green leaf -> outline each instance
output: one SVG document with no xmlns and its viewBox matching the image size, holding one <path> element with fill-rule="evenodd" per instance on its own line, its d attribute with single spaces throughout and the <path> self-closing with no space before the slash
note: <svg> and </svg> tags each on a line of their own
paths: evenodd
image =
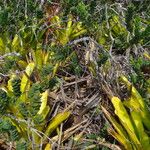
<svg viewBox="0 0 150 150">
<path fill-rule="evenodd" d="M 142 119 L 140 113 L 135 110 L 131 111 L 131 113 L 132 119 L 136 127 L 136 132 L 139 140 L 142 146 L 141 147 L 145 150 L 146 150 L 150 147 L 150 143 L 149 138 L 147 134 L 144 130 L 143 124 L 142 123 Z"/>
<path fill-rule="evenodd" d="M 0 55 L 4 54 L 5 52 L 5 45 L 2 38 L 0 38 Z"/>
<path fill-rule="evenodd" d="M 16 34 L 12 42 L 12 43 L 11 47 L 13 51 L 15 51 L 19 48 L 17 47 L 20 47 L 20 43 L 19 36 Z"/>
<path fill-rule="evenodd" d="M 33 58 L 37 68 L 40 70 L 42 69 L 43 63 L 43 55 L 42 50 L 38 50 L 34 51 L 33 49 L 32 54 Z"/>
</svg>

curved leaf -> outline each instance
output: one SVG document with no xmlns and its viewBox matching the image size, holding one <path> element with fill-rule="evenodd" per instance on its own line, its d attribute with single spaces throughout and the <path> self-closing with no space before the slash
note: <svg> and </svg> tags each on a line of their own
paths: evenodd
<svg viewBox="0 0 150 150">
<path fill-rule="evenodd" d="M 60 113 L 55 116 L 49 124 L 45 132 L 46 135 L 49 136 L 50 136 L 51 133 L 64 121 L 70 116 L 70 112 L 62 112 L 64 113 Z"/>
<path fill-rule="evenodd" d="M 48 94 L 48 90 L 47 90 L 40 95 L 42 95 L 41 100 L 42 103 L 39 111 L 38 114 L 41 114 L 46 107 L 47 103 Z"/>
<path fill-rule="evenodd" d="M 29 83 L 29 78 L 33 71 L 35 66 L 36 65 L 32 62 L 31 64 L 30 62 L 26 68 L 25 73 L 22 78 L 21 82 L 21 86 L 20 89 L 22 93 L 24 93 L 27 87 L 28 85 L 29 87 L 28 81 Z"/>
</svg>

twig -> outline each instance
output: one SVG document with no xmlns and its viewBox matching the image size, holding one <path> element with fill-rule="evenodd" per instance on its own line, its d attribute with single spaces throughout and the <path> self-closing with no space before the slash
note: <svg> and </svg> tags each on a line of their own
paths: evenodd
<svg viewBox="0 0 150 150">
<path fill-rule="evenodd" d="M 117 145 L 109 143 L 104 141 L 99 141 L 101 140 L 97 141 L 89 139 L 82 139 L 87 142 L 90 142 L 97 143 L 95 144 L 91 145 L 88 147 L 87 146 L 88 150 L 90 148 L 94 148 L 96 145 L 97 144 L 97 145 L 102 145 L 109 148 L 113 150 L 121 150 L 121 148 Z"/>
<path fill-rule="evenodd" d="M 0 73 L 0 76 L 7 77 L 9 77 L 9 75 L 4 74 Z"/>
<path fill-rule="evenodd" d="M 20 53 L 14 52 L 10 53 L 7 53 L 2 56 L 0 56 L 0 60 L 1 60 L 8 56 L 20 56 Z"/>
<path fill-rule="evenodd" d="M 58 141 L 58 145 L 57 150 L 60 150 L 60 147 L 62 136 L 63 123 L 60 125 L 60 129 Z"/>
</svg>

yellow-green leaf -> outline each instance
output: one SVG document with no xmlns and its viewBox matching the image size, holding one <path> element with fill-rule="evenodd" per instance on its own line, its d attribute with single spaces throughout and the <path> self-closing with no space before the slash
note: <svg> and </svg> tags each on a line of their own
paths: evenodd
<svg viewBox="0 0 150 150">
<path fill-rule="evenodd" d="M 44 52 L 44 57 L 43 64 L 46 64 L 48 60 L 50 52 L 46 52 L 45 54 Z"/>
<path fill-rule="evenodd" d="M 58 126 L 59 125 L 64 121 L 70 116 L 70 112 L 62 112 L 64 113 L 60 113 L 55 116 L 49 124 L 45 132 L 46 135 L 49 136 L 50 136 L 50 135 Z"/>
<path fill-rule="evenodd" d="M 137 99 L 139 103 L 141 106 L 141 107 L 145 108 L 145 105 L 143 100 L 141 96 L 135 88 L 128 80 L 125 76 L 120 76 L 121 81 L 122 81 L 126 84 L 128 89 L 130 90 L 131 88 L 131 96 L 136 99 Z"/>
<path fill-rule="evenodd" d="M 112 98 L 111 100 L 115 109 L 115 113 L 118 117 L 124 127 L 128 133 L 133 142 L 137 145 L 140 145 L 140 143 L 137 137 L 136 138 L 135 130 L 130 117 L 127 112 L 123 104 L 119 98 L 117 97 L 112 97 Z"/>
<path fill-rule="evenodd" d="M 66 35 L 67 36 L 69 37 L 72 32 L 72 22 L 73 24 L 72 20 L 72 16 L 69 16 L 68 22 L 67 22 Z"/>
<path fill-rule="evenodd" d="M 75 38 L 85 33 L 86 33 L 87 30 L 86 29 L 82 29 L 84 30 L 79 31 L 71 36 L 71 39 Z"/>
<path fill-rule="evenodd" d="M 57 71 L 60 64 L 59 62 L 57 63 L 56 63 L 53 69 L 53 73 L 52 76 L 54 77 Z"/>
<path fill-rule="evenodd" d="M 124 137 L 123 137 L 112 129 L 110 129 L 108 130 L 109 134 L 110 134 L 118 141 L 123 145 L 126 150 L 133 150 L 134 145 L 129 141 L 130 140 L 126 138 L 125 140 Z"/>
<path fill-rule="evenodd" d="M 50 143 L 46 144 L 46 145 L 44 150 L 52 150 L 52 147 Z"/>
<path fill-rule="evenodd" d="M 131 113 L 132 119 L 136 127 L 136 132 L 138 137 L 141 144 L 141 148 L 143 148 L 145 150 L 149 148 L 150 147 L 150 143 L 149 138 L 145 131 L 144 130 L 143 124 L 142 123 L 142 119 L 140 115 L 140 113 L 135 110 L 131 111 Z"/>
<path fill-rule="evenodd" d="M 12 49 L 14 50 L 18 47 L 20 43 L 19 38 L 20 37 L 16 34 L 12 42 Z"/>
<path fill-rule="evenodd" d="M 25 69 L 27 65 L 27 62 L 22 60 L 20 60 L 16 63 L 18 64 L 20 68 Z"/>
<path fill-rule="evenodd" d="M 5 52 L 5 45 L 2 38 L 0 38 L 0 55 L 4 54 Z"/>
<path fill-rule="evenodd" d="M 59 17 L 55 15 L 51 20 L 52 24 L 52 25 L 57 26 L 61 27 L 60 26 L 61 21 Z"/>
<path fill-rule="evenodd" d="M 109 121 L 111 122 L 115 129 L 120 135 L 123 139 L 123 140 L 128 139 L 128 136 L 126 132 L 123 128 L 115 119 L 103 106 L 102 109 Z"/>
<path fill-rule="evenodd" d="M 146 106 L 144 101 L 140 94 L 139 93 L 133 85 L 132 87 L 132 85 L 127 79 L 125 76 L 121 76 L 120 78 L 122 82 L 123 81 L 127 86 L 129 90 L 131 87 L 131 99 L 132 99 L 138 103 L 140 104 L 140 109 L 139 107 L 142 119 L 143 122 L 146 127 L 150 130 L 150 113 Z"/>
<path fill-rule="evenodd" d="M 150 55 L 147 53 L 145 51 L 143 55 L 146 56 L 144 57 L 150 60 Z"/>
<path fill-rule="evenodd" d="M 30 62 L 26 68 L 25 73 L 22 78 L 21 82 L 21 86 L 20 89 L 22 93 L 24 93 L 26 89 L 27 86 L 29 86 L 28 82 L 29 82 L 28 76 L 29 78 L 32 73 L 34 69 L 35 65 L 33 62 L 31 64 Z"/>
<path fill-rule="evenodd" d="M 140 109 L 141 106 L 138 101 L 131 96 L 129 99 L 124 101 L 123 104 L 127 107 L 133 109 L 133 108 L 136 109 Z"/>
<path fill-rule="evenodd" d="M 48 114 L 50 110 L 50 107 L 48 106 L 46 106 L 43 110 L 41 114 L 39 114 L 43 116 L 42 117 L 44 120 Z"/>
<path fill-rule="evenodd" d="M 12 74 L 14 75 L 11 75 L 10 79 L 9 79 L 7 87 L 9 91 L 13 92 L 12 81 L 16 76 L 17 75 Z"/>
<path fill-rule="evenodd" d="M 40 71 L 42 69 L 43 63 L 43 55 L 42 50 L 37 50 L 35 53 L 34 51 L 32 52 L 34 57 L 34 61 L 36 65 L 36 66 Z"/>
<path fill-rule="evenodd" d="M 39 111 L 38 114 L 41 114 L 46 107 L 47 103 L 48 94 L 48 90 L 47 90 L 41 94 L 42 96 L 41 97 L 41 101 L 42 103 Z"/>
</svg>

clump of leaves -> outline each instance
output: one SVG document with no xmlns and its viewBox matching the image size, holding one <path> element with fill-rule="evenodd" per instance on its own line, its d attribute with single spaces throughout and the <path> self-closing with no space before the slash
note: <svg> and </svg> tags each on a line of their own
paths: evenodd
<svg viewBox="0 0 150 150">
<path fill-rule="evenodd" d="M 106 109 L 102 107 L 103 110 L 106 116 L 112 124 L 114 128 L 115 129 L 110 128 L 109 131 L 109 132 L 115 139 L 119 141 L 124 148 L 128 150 L 129 149 L 134 149 L 138 150 L 143 149 L 147 150 L 149 147 L 150 146 L 149 137 L 150 136 L 148 132 L 146 132 L 150 130 L 149 121 L 150 117 L 150 113 L 144 101 L 144 100 L 138 92 L 127 79 L 123 76 L 120 77 L 121 81 L 125 83 L 129 91 L 130 87 L 131 89 L 131 94 L 129 98 L 123 102 L 117 97 L 113 96 L 112 98 L 111 96 L 111 101 L 114 107 L 116 116 L 119 120 L 115 119 Z"/>
<path fill-rule="evenodd" d="M 44 17 L 42 16 L 44 15 L 42 7 L 41 8 L 38 2 L 34 0 L 33 2 L 32 0 L 20 1 L 14 0 L 13 2 L 11 1 L 0 2 L 0 29 L 1 33 L 5 31 L 8 31 L 12 35 L 16 34 L 19 28 L 21 27 L 20 24 L 23 23 L 27 25 L 31 25 L 33 20 L 38 20 Z"/>
<path fill-rule="evenodd" d="M 82 23 L 82 22 L 77 21 L 75 22 L 72 15 L 69 15 L 68 18 L 67 23 L 64 22 L 63 19 L 58 16 L 55 16 L 50 19 L 51 27 L 48 29 L 47 34 L 48 34 L 52 35 L 53 39 L 52 38 L 51 46 L 61 45 L 65 46 L 68 42 L 86 33 L 87 30 L 84 27 Z"/>
<path fill-rule="evenodd" d="M 137 88 L 142 96 L 145 97 L 144 92 L 145 94 L 148 87 L 149 89 L 149 85 L 150 86 L 148 82 L 149 76 L 149 72 L 150 64 L 149 60 L 144 59 L 146 58 L 140 57 L 137 59 L 131 58 L 131 64 L 135 73 L 130 75 L 132 83 L 135 85 L 136 85 Z"/>
<path fill-rule="evenodd" d="M 50 87 L 41 90 L 41 88 L 43 88 L 39 82 L 33 83 L 33 82 L 30 78 L 30 77 L 34 71 L 35 67 L 35 65 L 33 62 L 28 64 L 25 70 L 25 72 L 21 77 L 17 77 L 14 73 L 10 78 L 8 84 L 4 84 L 0 90 L 0 101 L 1 109 L 0 113 L 1 117 L 0 128 L 0 133 L 6 135 L 7 135 L 7 140 L 16 142 L 20 141 L 20 145 L 18 142 L 16 149 L 18 149 L 21 147 L 24 149 L 28 149 L 33 148 L 33 141 L 30 139 L 34 139 L 35 146 L 37 146 L 37 147 L 41 145 L 41 140 L 46 143 L 47 139 L 58 126 L 70 116 L 70 112 L 68 111 L 56 114 L 51 120 L 50 122 L 47 122 L 47 118 L 49 115 L 50 111 L 50 107 L 48 104 L 48 96 Z M 50 85 L 51 86 L 56 84 L 51 82 Z M 30 127 L 29 129 L 29 125 L 30 123 Z"/>
<path fill-rule="evenodd" d="M 6 109 L 8 106 L 8 101 L 9 99 L 6 92 L 0 89 L 0 104 L 1 108 L 0 113 L 3 114 L 5 113 Z"/>
<path fill-rule="evenodd" d="M 1 119 L 0 126 L 0 132 L 4 134 L 7 133 L 9 136 L 8 135 L 9 141 L 15 141 L 19 140 L 20 136 L 19 131 L 18 133 L 17 127 L 13 125 L 12 121 L 8 118 L 7 117 L 5 118 L 2 120 Z"/>
</svg>

